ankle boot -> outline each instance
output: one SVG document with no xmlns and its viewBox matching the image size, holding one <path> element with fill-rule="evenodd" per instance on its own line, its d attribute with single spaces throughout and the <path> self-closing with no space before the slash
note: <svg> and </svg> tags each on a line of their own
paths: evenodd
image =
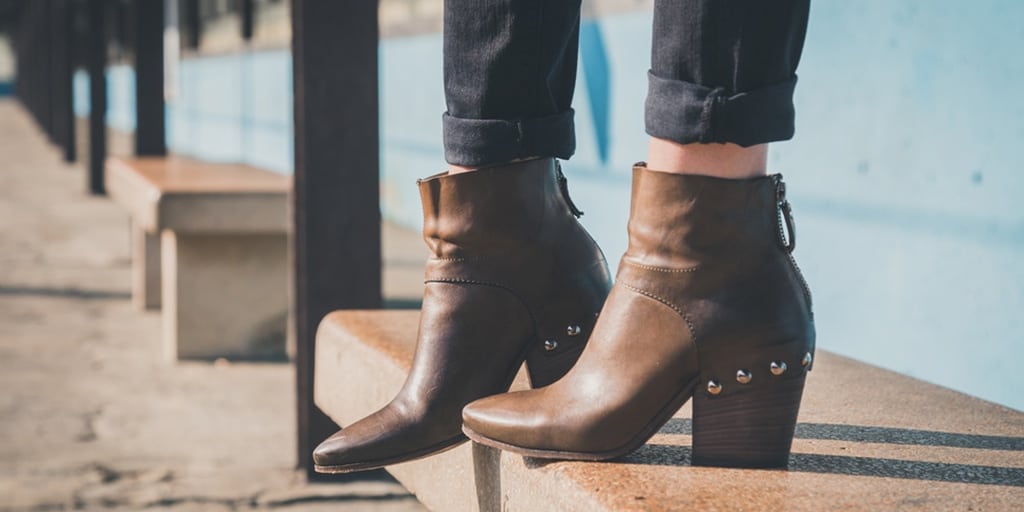
<svg viewBox="0 0 1024 512">
<path fill-rule="evenodd" d="M 583 355 L 566 377 L 545 388 L 494 396 L 471 403 L 463 412 L 464 432 L 475 442 L 534 457 L 583 460 L 605 460 L 622 456 L 644 445 L 688 399 L 693 398 L 693 464 L 746 467 L 786 466 L 805 377 L 812 361 L 815 337 L 809 292 L 790 254 L 794 245 L 793 226 L 780 175 L 742 180 L 731 180 L 656 172 L 639 163 L 634 169 L 628 248 L 620 263 L 617 279 Z"/>
<path fill-rule="evenodd" d="M 539 159 L 453 175 L 441 174 L 418 182 L 423 205 L 424 237 L 432 255 L 426 265 L 425 290 L 416 350 L 410 374 L 400 392 L 387 406 L 326 439 L 313 453 L 317 472 L 340 473 L 367 470 L 421 458 L 450 448 L 466 440 L 461 430 L 461 410 L 472 400 L 507 391 L 525 359 L 532 387 L 546 386 L 564 375 L 580 355 L 611 285 L 605 257 L 577 220 L 578 212 L 568 196 L 564 177 L 554 159 Z"/>
</svg>

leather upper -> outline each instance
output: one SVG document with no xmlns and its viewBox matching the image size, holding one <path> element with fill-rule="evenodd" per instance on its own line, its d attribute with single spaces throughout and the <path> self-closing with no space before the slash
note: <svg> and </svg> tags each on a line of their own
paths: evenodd
<svg viewBox="0 0 1024 512">
<path fill-rule="evenodd" d="M 662 173 L 638 164 L 634 170 L 628 248 L 620 263 L 617 279 L 583 355 L 565 377 L 547 388 L 498 395 L 473 402 L 462 412 L 466 428 L 488 439 L 525 449 L 607 455 L 647 439 L 701 385 L 714 378 L 729 384 L 738 368 L 756 368 L 755 378 L 763 379 L 771 360 L 787 360 L 796 368 L 803 354 L 814 349 L 814 332 L 809 293 L 786 247 L 780 221 L 780 175 L 740 180 Z"/>
<path fill-rule="evenodd" d="M 557 328 L 564 338 L 566 322 L 592 321 L 610 289 L 610 278 L 603 255 L 575 218 L 559 181 L 563 178 L 553 159 L 539 159 L 454 175 L 442 174 L 419 181 L 424 217 L 423 235 L 431 254 L 425 270 L 426 283 L 417 344 L 411 371 L 400 393 L 381 410 L 335 434 L 316 449 L 313 459 L 318 466 L 341 468 L 397 462 L 429 454 L 465 439 L 461 432 L 461 409 L 472 400 L 506 391 L 528 352 L 543 351 L 543 343 Z M 538 357 L 538 368 L 550 360 L 548 371 L 562 368 L 556 376 L 537 374 L 551 382 L 564 373 L 564 362 L 571 366 L 586 340 L 586 335 L 564 340 L 557 349 Z"/>
</svg>

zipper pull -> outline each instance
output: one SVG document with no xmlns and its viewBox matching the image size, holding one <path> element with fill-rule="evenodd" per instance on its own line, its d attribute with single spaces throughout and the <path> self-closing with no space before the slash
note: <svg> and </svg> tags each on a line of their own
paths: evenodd
<svg viewBox="0 0 1024 512">
<path fill-rule="evenodd" d="M 557 179 L 560 191 L 570 211 L 578 220 L 585 213 L 578 209 L 569 195 L 568 189 L 567 180 L 563 172 L 559 161 L 556 158 L 555 163 Z"/>
<path fill-rule="evenodd" d="M 791 206 L 786 196 L 786 186 L 782 179 L 782 174 L 776 174 L 772 176 L 776 189 L 776 196 L 777 208 L 780 216 L 779 223 L 779 238 L 781 247 L 788 253 L 792 253 L 795 248 L 796 241 L 795 224 L 793 219 Z"/>
</svg>

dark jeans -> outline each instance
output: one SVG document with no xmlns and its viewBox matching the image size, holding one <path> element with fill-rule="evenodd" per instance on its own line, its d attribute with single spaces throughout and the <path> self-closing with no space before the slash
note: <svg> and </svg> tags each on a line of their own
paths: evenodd
<svg viewBox="0 0 1024 512">
<path fill-rule="evenodd" d="M 733 143 L 745 146 L 790 139 L 794 132 L 793 92 L 806 29 L 810 0 L 655 0 L 651 66 L 645 112 L 646 132 L 652 136 L 684 143 Z M 567 159 L 575 152 L 575 141 L 572 100 L 575 85 L 580 19 L 580 0 L 445 0 L 444 29 L 444 75 L 447 110 L 443 117 L 445 157 L 452 164 L 472 166 L 500 163 L 527 157 L 549 156 Z"/>
</svg>

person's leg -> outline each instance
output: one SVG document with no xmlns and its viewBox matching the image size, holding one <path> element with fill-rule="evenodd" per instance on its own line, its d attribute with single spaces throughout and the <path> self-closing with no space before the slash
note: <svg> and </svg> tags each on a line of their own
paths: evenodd
<svg viewBox="0 0 1024 512">
<path fill-rule="evenodd" d="M 645 114 L 646 130 L 651 137 L 647 162 L 649 168 L 661 171 L 738 178 L 765 175 L 767 162 L 767 143 L 790 139 L 794 132 L 793 92 L 808 19 L 809 0 L 782 0 L 769 2 L 756 0 L 656 0 L 649 88 Z"/>
<path fill-rule="evenodd" d="M 693 399 L 693 464 L 748 467 L 786 466 L 807 370 L 811 368 L 815 339 L 810 294 L 791 256 L 795 240 L 781 175 L 765 176 L 767 143 L 793 136 L 792 92 L 808 9 L 808 1 L 721 0 L 660 0 L 656 1 L 653 62 L 647 106 L 647 131 L 652 137 L 649 163 L 634 167 L 628 248 L 620 263 L 616 280 L 581 359 L 565 377 L 547 388 L 488 397 L 470 404 L 463 410 L 464 430 L 474 441 L 536 457 L 605 461 L 641 447 L 688 399 Z"/>
<path fill-rule="evenodd" d="M 443 116 L 445 156 L 453 172 L 539 157 L 568 159 L 575 150 L 573 111 L 571 107 L 576 75 L 580 16 L 580 0 L 493 0 L 487 1 L 445 0 L 444 65 L 445 96 L 448 111 Z"/>
<path fill-rule="evenodd" d="M 507 390 L 525 358 L 532 386 L 541 387 L 561 377 L 580 355 L 611 285 L 607 265 L 601 251 L 579 223 L 556 158 L 569 158 L 574 148 L 571 100 L 575 74 L 580 0 L 447 0 L 445 18 L 445 91 L 449 111 L 444 115 L 445 155 L 452 168 L 448 171 L 419 181 L 424 220 L 423 234 L 429 250 L 416 351 L 406 384 L 388 405 L 326 439 L 313 453 L 317 471 L 339 473 L 371 469 L 428 456 L 467 440 L 461 432 L 461 410 L 468 402 Z"/>
</svg>

